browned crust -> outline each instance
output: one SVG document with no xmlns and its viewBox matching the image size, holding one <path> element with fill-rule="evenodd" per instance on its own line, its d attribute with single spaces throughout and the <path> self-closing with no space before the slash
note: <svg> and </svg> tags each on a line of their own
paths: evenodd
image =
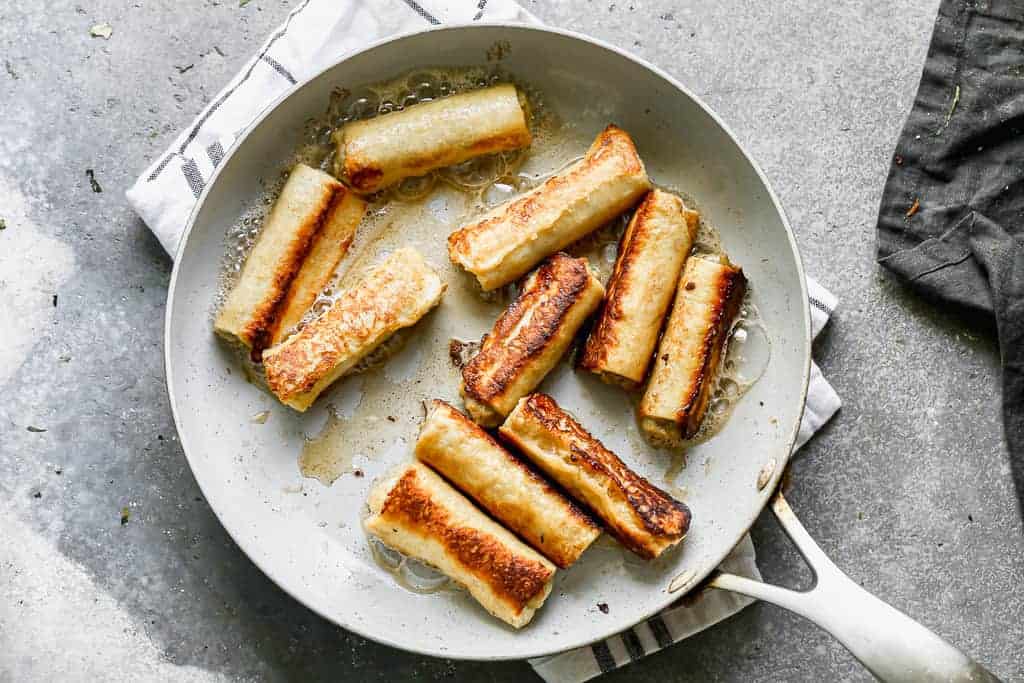
<svg viewBox="0 0 1024 683">
<path fill-rule="evenodd" d="M 631 470 L 614 453 L 607 449 L 549 396 L 539 392 L 530 395 L 521 405 L 521 410 L 529 414 L 551 432 L 568 433 L 572 440 L 570 460 L 606 482 L 621 493 L 645 529 L 653 536 L 674 542 L 683 538 L 688 531 L 691 515 L 688 507 Z M 604 519 L 610 533 L 630 550 L 647 559 L 652 559 L 658 555 L 646 542 L 646 537 L 635 534 L 614 519 Z M 523 445 L 512 431 L 502 429 L 501 434 L 522 450 Z"/>
<path fill-rule="evenodd" d="M 387 496 L 378 515 L 384 523 L 391 521 L 408 525 L 418 532 L 438 539 L 449 555 L 457 560 L 464 569 L 490 586 L 495 596 L 510 605 L 518 616 L 535 597 L 543 592 L 555 570 L 539 562 L 515 554 L 491 535 L 469 527 L 458 526 L 453 523 L 447 510 L 433 501 L 428 490 L 419 485 L 416 469 L 410 469 L 401 476 Z"/>
<path fill-rule="evenodd" d="M 508 463 L 523 472 L 533 481 L 542 486 L 545 491 L 563 502 L 565 510 L 572 519 L 581 525 L 594 530 L 600 528 L 594 520 L 541 476 L 529 465 L 520 458 L 512 454 L 486 431 L 461 412 L 443 400 L 435 399 L 430 402 L 431 408 L 447 411 L 452 418 L 460 423 L 476 437 L 484 440 L 501 451 Z M 537 548 L 530 538 L 523 538 L 541 552 L 559 568 L 566 569 L 578 559 L 578 554 L 553 552 L 552 548 Z M 500 518 L 500 513 L 492 512 L 496 516 Z"/>
<path fill-rule="evenodd" d="M 516 149 L 530 144 L 531 137 L 528 131 L 524 135 L 512 134 L 501 134 L 479 139 L 465 149 L 464 153 L 459 155 L 470 157 Z M 371 166 L 360 160 L 358 156 L 346 157 L 345 164 L 345 174 L 353 188 L 363 192 L 377 190 L 380 179 L 383 175 L 383 170 L 378 166 Z M 439 150 L 433 154 L 421 156 L 409 161 L 408 168 L 419 174 L 424 174 L 434 169 L 448 165 L 447 159 L 451 156 L 449 150 Z"/>
<path fill-rule="evenodd" d="M 504 393 L 532 359 L 541 354 L 560 330 L 567 311 L 578 301 L 580 294 L 588 286 L 591 276 L 585 259 L 577 259 L 560 252 L 548 258 L 530 277 L 517 297 L 498 319 L 483 344 L 480 352 L 461 370 L 465 395 L 485 404 Z M 526 314 L 533 312 L 527 324 L 513 337 L 513 333 Z M 492 375 L 487 371 L 498 368 Z"/>
<path fill-rule="evenodd" d="M 332 307 L 288 340 L 272 348 L 273 360 L 264 359 L 265 376 L 271 391 L 283 401 L 308 392 L 337 365 L 346 352 L 338 338 L 345 334 L 356 334 L 366 336 L 366 329 L 373 327 L 391 327 L 403 317 L 390 308 L 382 312 L 372 301 L 366 302 L 356 297 L 343 294 Z M 319 335 L 325 338 L 314 345 L 292 342 Z M 401 280 L 407 273 L 388 270 L 388 281 Z M 351 289 L 349 295 L 365 285 L 365 279 Z M 341 320 L 347 321 L 348 325 L 338 326 Z"/>
<path fill-rule="evenodd" d="M 461 263 L 457 255 L 466 249 L 473 236 L 487 230 L 494 224 L 508 222 L 523 229 L 538 210 L 538 205 L 551 190 L 574 183 L 592 167 L 600 163 L 608 156 L 614 156 L 619 159 L 625 176 L 644 171 L 643 166 L 632 139 L 626 132 L 612 123 L 599 134 L 586 153 L 582 161 L 564 173 L 555 175 L 546 180 L 538 189 L 508 203 L 503 211 L 491 217 L 464 227 L 450 234 L 448 238 L 449 255 L 454 262 Z"/>
<path fill-rule="evenodd" d="M 524 129 L 521 133 L 518 132 L 510 134 L 500 134 L 481 139 L 475 142 L 467 149 L 475 156 L 488 153 L 494 153 L 518 149 L 530 145 L 532 141 L 532 136 L 528 129 Z"/>
<path fill-rule="evenodd" d="M 297 289 L 295 279 L 302 267 L 302 263 L 309 254 L 321 233 L 334 213 L 339 209 L 349 194 L 349 190 L 339 183 L 326 209 L 323 213 L 319 227 L 310 240 L 302 260 L 291 276 L 289 286 L 286 295 L 276 304 L 274 322 L 267 332 L 269 341 L 277 339 L 282 319 L 280 312 L 288 310 L 295 298 L 305 294 Z M 345 255 L 354 238 L 354 230 L 339 246 L 335 267 Z M 333 267 L 323 282 L 319 283 L 319 289 L 323 289 L 333 272 Z"/>
<path fill-rule="evenodd" d="M 301 268 L 302 264 L 312 245 L 315 238 L 325 223 L 330 208 L 335 198 L 344 188 L 342 184 L 336 182 L 331 184 L 321 198 L 316 207 L 303 222 L 296 232 L 299 238 L 279 262 L 273 276 L 273 285 L 271 289 L 275 294 L 273 298 L 264 301 L 254 311 L 251 319 L 241 332 L 240 337 L 249 341 L 251 349 L 251 357 L 254 362 L 260 362 L 263 350 L 269 346 L 273 335 L 273 327 L 289 290 L 292 281 Z"/>
<path fill-rule="evenodd" d="M 346 157 L 344 165 L 346 178 L 351 186 L 356 190 L 364 193 L 374 191 L 383 175 L 383 170 L 378 167 L 367 166 L 357 162 L 356 160 Z"/>
<path fill-rule="evenodd" d="M 643 378 L 635 379 L 604 370 L 611 351 L 624 343 L 630 343 L 629 339 L 621 339 L 617 332 L 619 322 L 626 318 L 627 314 L 623 307 L 625 292 L 635 285 L 636 276 L 634 271 L 641 252 L 650 241 L 651 237 L 649 226 L 657 210 L 658 190 L 653 190 L 647 194 L 634 213 L 620 242 L 619 255 L 606 288 L 606 298 L 598 312 L 595 321 L 580 358 L 579 366 L 600 375 L 605 380 L 632 391 L 640 387 Z M 691 240 L 695 235 L 697 224 L 696 214 L 688 211 L 680 202 Z M 670 297 L 662 314 L 662 321 L 672 303 Z"/>
<path fill-rule="evenodd" d="M 622 288 L 628 285 L 638 254 L 638 249 L 642 241 L 636 234 L 652 216 L 654 211 L 654 192 L 649 192 L 636 210 L 620 242 L 619 253 L 612 274 L 606 287 L 606 297 L 596 317 L 596 321 L 586 342 L 579 362 L 580 366 L 591 371 L 600 372 L 608 356 L 608 350 L 620 343 L 614 324 L 625 316 L 622 306 Z M 632 389 L 639 384 L 621 376 L 618 380 L 625 388 Z"/>
<path fill-rule="evenodd" d="M 710 400 L 713 382 L 731 323 L 737 313 L 746 289 L 746 279 L 741 269 L 730 267 L 718 278 L 716 303 L 711 316 L 712 322 L 706 333 L 701 347 L 702 365 L 683 402 L 676 416 L 676 422 L 682 426 L 682 437 L 687 440 L 697 434 Z M 686 283 L 682 282 L 680 287 L 685 289 Z"/>
</svg>

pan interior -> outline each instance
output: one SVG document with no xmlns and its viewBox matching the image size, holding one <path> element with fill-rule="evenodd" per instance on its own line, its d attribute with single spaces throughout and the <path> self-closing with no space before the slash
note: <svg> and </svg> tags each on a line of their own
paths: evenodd
<svg viewBox="0 0 1024 683">
<path fill-rule="evenodd" d="M 736 544 L 763 506 L 786 461 L 802 409 L 809 357 L 808 316 L 799 258 L 779 206 L 757 170 L 712 114 L 662 76 L 616 51 L 573 36 L 535 28 L 478 26 L 442 29 L 394 40 L 350 57 L 294 91 L 254 126 L 226 159 L 195 214 L 173 276 L 167 324 L 167 368 L 172 404 L 186 456 L 208 501 L 242 549 L 281 587 L 330 620 L 376 640 L 437 656 L 482 659 L 533 657 L 582 645 L 627 628 L 680 597 L 667 588 L 681 574 L 700 579 Z M 501 68 L 540 90 L 553 114 L 572 126 L 577 156 L 599 130 L 612 121 L 631 133 L 653 179 L 690 195 L 721 234 L 724 249 L 746 272 L 771 345 L 771 359 L 763 376 L 742 399 L 720 435 L 691 450 L 673 489 L 693 510 L 693 526 L 683 546 L 652 563 L 642 562 L 603 538 L 571 570 L 560 572 L 550 599 L 528 627 L 517 632 L 487 615 L 464 593 L 448 590 L 422 595 L 403 588 L 372 557 L 359 522 L 364 499 L 374 477 L 410 455 L 421 413 L 415 406 L 421 399 L 439 397 L 457 402 L 457 372 L 448 358 L 449 338 L 474 339 L 489 328 L 500 306 L 472 301 L 467 281 L 446 262 L 445 238 L 459 217 L 440 201 L 432 221 L 420 221 L 404 234 L 452 282 L 446 302 L 419 325 L 411 339 L 385 366 L 341 382 L 304 415 L 294 414 L 247 380 L 234 355 L 215 340 L 210 328 L 210 311 L 218 290 L 226 233 L 277 178 L 300 144 L 305 122 L 323 111 L 333 89 L 375 82 L 428 65 L 481 65 L 496 41 L 505 41 Z M 661 486 L 670 456 L 642 446 L 626 395 L 564 365 L 541 385 L 632 467 Z M 331 487 L 301 475 L 297 461 L 306 438 L 326 427 L 352 434 L 352 460 Z M 768 462 L 777 463 L 770 482 L 759 491 L 758 479 Z"/>
</svg>

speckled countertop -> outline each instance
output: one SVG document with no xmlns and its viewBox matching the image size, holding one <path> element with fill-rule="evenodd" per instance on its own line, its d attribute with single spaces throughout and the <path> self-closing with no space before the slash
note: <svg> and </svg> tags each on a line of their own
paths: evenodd
<svg viewBox="0 0 1024 683">
<path fill-rule="evenodd" d="M 519 681 L 532 675 L 523 662 L 493 665 L 426 659 L 373 644 L 323 621 L 278 590 L 233 544 L 199 494 L 175 437 L 163 381 L 161 335 L 170 261 L 122 199 L 125 187 L 236 70 L 289 9 L 278 0 L 165 0 L 5 5 L 0 8 L 0 219 L 0 421 L 0 680 L 213 680 L 396 680 L 409 678 Z M 874 266 L 873 222 L 892 147 L 914 94 L 937 3 L 933 0 L 880 2 L 677 3 L 664 0 L 560 3 L 544 0 L 527 4 L 543 20 L 605 38 L 668 69 L 718 111 L 762 165 L 788 210 L 809 271 L 841 298 L 842 307 L 815 348 L 819 361 L 845 402 L 842 412 L 795 460 L 790 500 L 812 534 L 850 576 L 947 637 L 1009 681 L 1024 679 L 1024 536 L 1013 495 L 998 413 L 998 353 L 993 336 L 905 293 Z M 808 623 L 771 606 L 756 605 L 723 624 L 604 680 L 868 680 L 843 647 Z M 770 518 L 764 516 L 753 531 L 767 579 L 798 586 L 810 577 Z M 90 27 L 105 21 L 114 28 L 110 39 L 90 37 Z"/>
</svg>

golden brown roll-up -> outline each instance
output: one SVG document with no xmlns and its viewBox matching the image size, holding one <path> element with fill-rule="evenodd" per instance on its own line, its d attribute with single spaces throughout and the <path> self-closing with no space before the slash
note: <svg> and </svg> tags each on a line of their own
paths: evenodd
<svg viewBox="0 0 1024 683">
<path fill-rule="evenodd" d="M 475 275 L 484 290 L 490 290 L 516 280 L 545 257 L 564 248 L 602 225 L 633 205 L 651 187 L 644 166 L 629 135 L 614 125 L 609 125 L 595 140 L 582 160 L 547 180 L 537 188 L 494 209 L 478 220 L 452 233 L 448 239 L 449 254 L 453 262 Z"/>
<path fill-rule="evenodd" d="M 434 169 L 459 163 L 479 155 L 520 148 L 530 144 L 531 136 L 515 85 L 503 84 L 411 106 L 401 111 L 347 124 L 337 136 L 340 172 L 358 192 L 370 193 L 408 177 L 422 175 Z"/>
<path fill-rule="evenodd" d="M 398 249 L 371 270 L 357 283 L 339 295 L 332 307 L 282 343 L 263 352 L 263 360 L 268 386 L 278 399 L 299 411 L 307 410 L 319 394 L 399 329 L 412 326 L 439 302 L 447 286 L 414 248 Z"/>
<path fill-rule="evenodd" d="M 574 336 L 587 317 L 598 307 L 605 290 L 588 268 L 586 259 L 570 257 L 562 252 L 552 256 L 526 279 L 518 296 L 499 318 L 477 354 L 463 367 L 461 391 L 468 411 L 475 421 L 485 426 L 497 426 L 521 398 L 535 388 L 569 348 Z"/>
<path fill-rule="evenodd" d="M 516 628 L 526 625 L 548 597 L 556 569 L 550 562 L 491 519 L 425 465 L 415 462 L 401 466 L 384 477 L 372 487 L 367 503 L 370 511 L 364 522 L 365 530 L 399 552 L 431 565 L 462 586 L 491 614 Z"/>
<path fill-rule="evenodd" d="M 500 435 L 529 457 L 538 467 L 603 520 L 608 531 L 630 550 L 647 559 L 653 559 L 681 541 L 688 531 L 691 515 L 687 507 L 631 470 L 613 453 L 606 448 L 546 394 L 534 393 L 522 399 L 500 428 Z"/>
<path fill-rule="evenodd" d="M 746 280 L 740 268 L 732 266 L 725 258 L 715 259 L 694 256 L 688 259 L 679 283 L 673 308 L 652 365 L 651 375 L 640 404 L 638 414 L 641 430 L 652 444 L 662 446 L 679 446 L 682 440 L 692 438 L 698 431 L 709 402 L 718 366 L 730 327 L 739 309 L 746 287 Z"/>
<path fill-rule="evenodd" d="M 680 272 L 693 244 L 699 220 L 698 214 L 686 208 L 680 198 L 671 193 L 656 189 L 650 192 L 638 207 L 623 236 L 615 266 L 607 287 L 607 296 L 586 343 L 580 362 L 581 367 L 590 370 L 607 382 L 633 389 L 642 383 L 679 278 Z"/>
<path fill-rule="evenodd" d="M 328 217 L 337 196 L 347 193 L 344 186 L 330 175 L 299 163 L 292 171 L 266 219 L 262 229 L 244 265 L 238 281 L 227 297 L 214 323 L 215 332 L 229 340 L 239 342 L 257 353 L 269 344 L 274 325 L 290 286 Z"/>
<path fill-rule="evenodd" d="M 416 457 L 436 470 L 500 522 L 561 568 L 568 568 L 601 533 L 600 528 L 588 516 L 520 459 L 503 448 L 487 433 L 463 414 L 444 401 L 435 400 L 430 403 L 415 448 Z"/>
<path fill-rule="evenodd" d="M 330 281 L 340 261 L 347 252 L 357 228 L 365 213 L 367 203 L 349 189 L 345 188 L 336 193 L 324 219 L 323 227 L 314 238 L 309 251 L 280 305 L 279 312 L 275 321 L 271 344 L 278 344 L 289 335 Z"/>
</svg>

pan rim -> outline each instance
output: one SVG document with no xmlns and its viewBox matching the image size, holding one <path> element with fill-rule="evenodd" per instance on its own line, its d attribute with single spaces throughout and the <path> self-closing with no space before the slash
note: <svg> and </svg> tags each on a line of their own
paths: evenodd
<svg viewBox="0 0 1024 683">
<path fill-rule="evenodd" d="M 183 429 L 175 395 L 171 354 L 172 343 L 172 317 L 182 256 L 199 214 L 220 174 L 228 165 L 229 159 L 244 145 L 251 134 L 272 112 L 301 89 L 321 78 L 347 60 L 390 44 L 427 34 L 465 31 L 479 29 L 503 29 L 551 34 L 596 46 L 651 72 L 690 99 L 708 115 L 736 147 L 762 183 L 782 223 L 795 264 L 800 288 L 800 306 L 804 323 L 803 340 L 806 350 L 801 376 L 797 417 L 789 431 L 785 458 L 775 469 L 767 485 L 757 494 L 760 498 L 751 517 L 743 520 L 743 529 L 733 544 L 693 576 L 689 583 L 691 589 L 699 585 L 725 558 L 740 541 L 761 514 L 779 483 L 791 456 L 805 408 L 810 376 L 811 342 L 810 312 L 803 261 L 785 209 L 760 166 L 717 113 L 698 96 L 672 76 L 648 61 L 601 39 L 570 30 L 520 22 L 475 22 L 434 26 L 387 36 L 360 49 L 344 54 L 329 65 L 291 87 L 270 103 L 246 126 L 229 148 L 206 184 L 190 213 L 176 249 L 167 294 L 163 340 L 166 388 L 176 431 L 189 468 L 204 498 L 210 500 L 202 482 L 193 469 L 188 438 Z M 212 503 L 210 508 L 221 525 L 236 544 L 264 575 L 292 598 L 326 620 L 377 643 L 422 655 L 470 661 L 506 661 L 547 657 L 590 645 L 614 635 L 635 624 L 616 624 L 597 639 L 589 635 L 567 645 L 552 649 L 542 649 L 526 655 L 476 654 L 467 649 L 456 654 L 447 650 L 403 643 L 382 634 L 368 631 L 358 622 L 344 622 L 301 595 L 276 577 L 252 543 L 230 525 Z M 685 593 L 675 593 L 640 618 L 642 622 L 661 612 Z"/>
</svg>

